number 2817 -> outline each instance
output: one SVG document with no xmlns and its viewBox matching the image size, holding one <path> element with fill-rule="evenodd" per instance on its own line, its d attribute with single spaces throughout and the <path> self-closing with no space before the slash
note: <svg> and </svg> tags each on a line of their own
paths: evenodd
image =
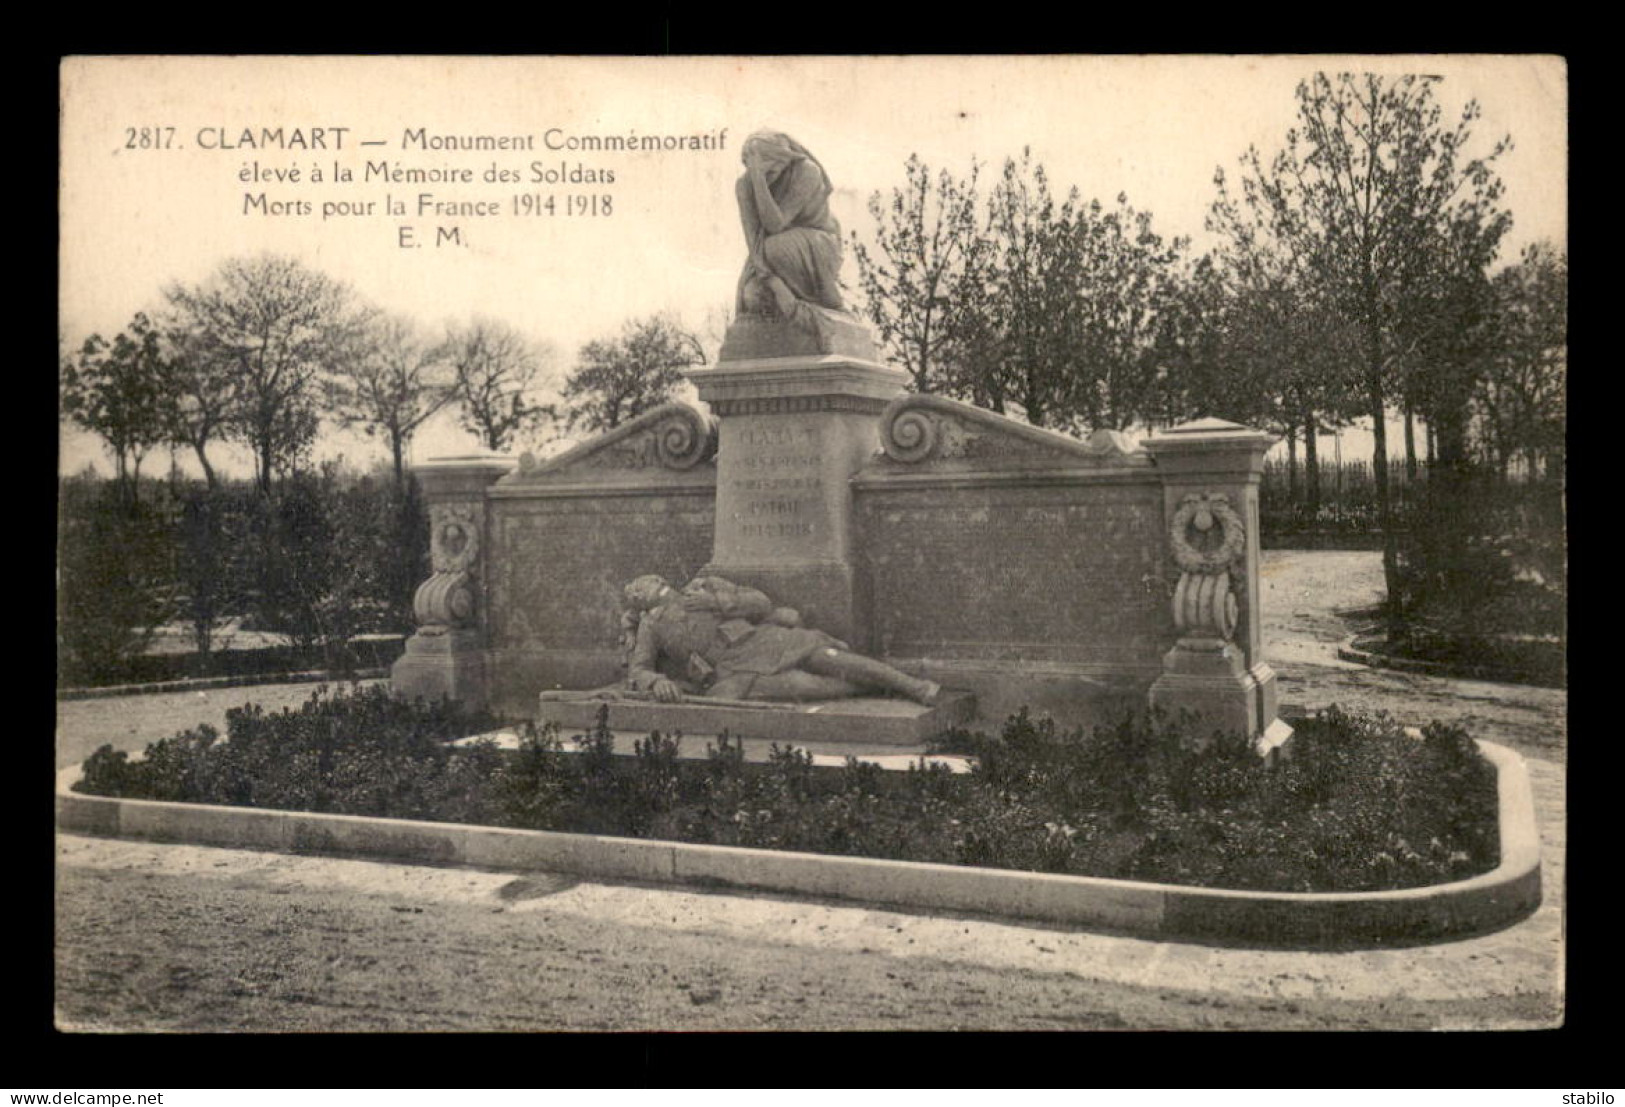
<svg viewBox="0 0 1625 1107">
<path fill-rule="evenodd" d="M 125 127 L 126 136 L 125 149 L 172 149 L 176 127 L 170 126 L 154 126 L 152 127 Z"/>
</svg>

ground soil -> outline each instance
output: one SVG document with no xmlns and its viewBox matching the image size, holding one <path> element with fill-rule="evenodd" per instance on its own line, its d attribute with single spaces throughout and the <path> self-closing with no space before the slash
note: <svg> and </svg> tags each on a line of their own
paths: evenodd
<svg viewBox="0 0 1625 1107">
<path fill-rule="evenodd" d="M 1408 725 L 1449 718 L 1528 757 L 1543 840 L 1544 905 L 1533 917 L 1504 931 L 1437 946 L 1338 952 L 1289 952 L 1197 946 L 967 917 L 928 916 L 852 905 L 584 882 L 567 879 L 64 836 L 58 839 L 56 990 L 57 1025 L 69 1030 L 1008 1029 L 1381 1029 L 1551 1027 L 1561 1021 L 1566 697 L 1564 690 L 1444 679 L 1374 670 L 1336 659 L 1335 647 L 1352 631 L 1336 611 L 1368 605 L 1381 595 L 1377 553 L 1270 551 L 1262 574 L 1266 653 L 1279 673 L 1283 704 L 1308 711 L 1330 704 L 1387 711 Z M 58 764 L 72 764 L 106 741 L 126 749 L 206 720 L 222 727 L 227 706 L 251 699 L 271 708 L 301 703 L 310 686 L 282 686 L 58 704 Z"/>
</svg>

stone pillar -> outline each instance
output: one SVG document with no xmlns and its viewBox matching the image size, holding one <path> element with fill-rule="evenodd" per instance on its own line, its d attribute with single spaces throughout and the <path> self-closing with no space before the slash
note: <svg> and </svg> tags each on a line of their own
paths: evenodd
<svg viewBox="0 0 1625 1107">
<path fill-rule="evenodd" d="M 1152 436 L 1143 442 L 1161 474 L 1171 558 L 1180 575 L 1173 594 L 1173 615 L 1179 638 L 1163 659 L 1164 671 L 1149 689 L 1150 705 L 1176 713 L 1187 709 L 1196 717 L 1188 737 L 1195 746 L 1205 745 L 1216 732 L 1244 736 L 1262 751 L 1285 740 L 1277 715 L 1276 674 L 1263 660 L 1259 608 L 1261 556 L 1258 529 L 1258 491 L 1264 456 L 1274 439 L 1271 435 L 1218 419 L 1202 419 Z"/>
<path fill-rule="evenodd" d="M 402 697 L 434 700 L 446 695 L 471 710 L 485 709 L 489 702 L 486 551 L 488 537 L 486 488 L 515 467 L 515 460 L 494 454 L 482 454 L 434 459 L 413 468 L 427 503 L 430 522 L 432 575 L 419 587 L 413 601 L 417 629 L 390 673 L 393 691 Z"/>
<path fill-rule="evenodd" d="M 906 374 L 873 361 L 872 348 L 860 334 L 843 335 L 845 349 L 833 353 L 799 352 L 784 356 L 747 356 L 783 349 L 797 337 L 785 327 L 785 337 L 757 333 L 777 325 L 747 316 L 732 327 L 717 366 L 687 374 L 719 421 L 715 534 L 712 560 L 703 571 L 764 590 L 776 603 L 799 609 L 806 625 L 824 630 L 862 650 L 869 649 L 869 621 L 862 585 L 854 566 L 851 478 L 880 447 L 879 418 L 888 402 L 903 393 Z"/>
</svg>

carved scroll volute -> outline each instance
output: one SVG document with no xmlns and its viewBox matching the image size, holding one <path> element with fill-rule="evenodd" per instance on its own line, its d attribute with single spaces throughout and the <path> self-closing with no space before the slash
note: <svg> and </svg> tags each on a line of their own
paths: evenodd
<svg viewBox="0 0 1625 1107">
<path fill-rule="evenodd" d="M 668 413 L 650 428 L 654 439 L 656 456 L 662 466 L 676 470 L 688 470 L 716 453 L 717 435 L 715 423 L 686 405 L 672 404 Z"/>
<path fill-rule="evenodd" d="M 714 454 L 716 447 L 716 429 L 714 424 L 686 405 L 668 404 L 628 427 L 625 435 L 606 442 L 588 457 L 587 462 L 592 468 L 639 470 L 662 468 L 679 471 L 691 469 Z"/>
<path fill-rule="evenodd" d="M 715 456 L 718 436 L 716 422 L 688 405 L 671 402 L 645 412 L 630 421 L 554 457 L 542 461 L 527 453 L 521 456 L 519 470 L 523 479 L 539 479 L 579 470 L 644 471 L 663 469 L 686 472 Z"/>
<path fill-rule="evenodd" d="M 479 519 L 475 506 L 470 504 L 435 504 L 430 509 L 432 576 L 418 588 L 414 598 L 414 615 L 419 626 L 424 628 L 469 626 L 475 622 L 477 594 L 475 571 L 480 553 Z"/>
<path fill-rule="evenodd" d="M 937 450 L 939 437 L 938 420 L 932 413 L 919 407 L 897 404 L 886 410 L 881 429 L 881 442 L 886 455 L 896 461 L 912 464 L 926 460 Z"/>
<path fill-rule="evenodd" d="M 1100 468 L 1106 466 L 1138 467 L 1149 464 L 1143 451 L 1123 433 L 1097 429 L 1085 440 L 1053 430 L 1035 427 L 976 406 L 930 394 L 913 394 L 898 398 L 888 405 L 881 419 L 881 442 L 885 455 L 892 461 L 910 465 L 940 461 L 999 464 L 1010 461 L 1048 466 Z"/>
<path fill-rule="evenodd" d="M 1182 636 L 1231 640 L 1239 621 L 1238 605 L 1230 575 L 1244 556 L 1246 537 L 1245 524 L 1224 493 L 1194 493 L 1185 496 L 1170 522 L 1170 545 L 1175 563 L 1182 572 L 1172 600 L 1175 625 Z"/>
</svg>

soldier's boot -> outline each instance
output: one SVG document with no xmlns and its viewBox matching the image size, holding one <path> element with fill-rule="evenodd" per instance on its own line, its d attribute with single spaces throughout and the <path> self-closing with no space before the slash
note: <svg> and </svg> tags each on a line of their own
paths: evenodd
<svg viewBox="0 0 1625 1107">
<path fill-rule="evenodd" d="M 854 653 L 833 649 L 818 650 L 803 667 L 811 671 L 839 677 L 854 684 L 892 691 L 928 706 L 936 705 L 942 689 L 936 682 L 912 677 L 883 662 Z"/>
</svg>

